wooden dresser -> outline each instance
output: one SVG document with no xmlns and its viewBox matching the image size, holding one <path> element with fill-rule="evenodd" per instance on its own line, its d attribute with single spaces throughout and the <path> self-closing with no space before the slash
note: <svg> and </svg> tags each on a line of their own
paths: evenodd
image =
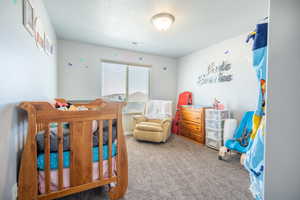
<svg viewBox="0 0 300 200">
<path fill-rule="evenodd" d="M 205 144 L 205 111 L 206 107 L 194 106 L 182 106 L 180 110 L 179 131 L 179 135 L 181 135 L 191 139 L 202 144 Z"/>
</svg>

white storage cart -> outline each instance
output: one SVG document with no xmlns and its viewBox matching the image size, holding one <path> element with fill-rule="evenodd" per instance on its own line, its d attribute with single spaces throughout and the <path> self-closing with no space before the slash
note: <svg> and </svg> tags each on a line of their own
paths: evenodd
<svg viewBox="0 0 300 200">
<path fill-rule="evenodd" d="M 223 136 L 224 128 L 224 124 L 225 120 L 230 118 L 232 117 L 230 111 L 226 110 L 225 110 L 206 109 L 205 115 L 205 119 L 206 139 L 206 145 L 211 148 L 218 150 L 219 150 L 220 147 L 224 145 Z"/>
</svg>

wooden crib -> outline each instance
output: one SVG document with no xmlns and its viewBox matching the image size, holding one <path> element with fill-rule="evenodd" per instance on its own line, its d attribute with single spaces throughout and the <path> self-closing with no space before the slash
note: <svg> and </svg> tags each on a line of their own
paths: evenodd
<svg viewBox="0 0 300 200">
<path fill-rule="evenodd" d="M 22 154 L 18 177 L 18 200 L 55 199 L 108 184 L 112 183 L 116 183 L 116 187 L 110 187 L 109 193 L 110 199 L 118 199 L 124 196 L 126 192 L 128 184 L 128 162 L 126 144 L 122 126 L 122 111 L 123 103 L 104 102 L 101 98 L 86 104 L 73 104 L 78 107 L 83 105 L 90 109 L 87 111 L 60 111 L 56 109 L 48 102 L 24 102 L 19 105 L 28 113 L 28 132 L 26 142 Z M 57 123 L 58 149 L 58 191 L 50 191 L 50 123 Z M 40 130 L 44 130 L 45 179 L 45 194 L 39 194 L 38 189 L 37 149 L 36 135 Z M 70 124 L 70 188 L 63 188 L 63 131 L 62 124 L 66 122 Z M 93 162 L 92 153 L 93 144 L 92 137 L 92 120 L 98 120 L 99 149 L 99 179 L 92 181 L 92 166 Z M 108 120 L 109 124 L 108 135 L 108 165 L 109 173 L 108 178 L 103 178 L 102 151 L 103 123 L 104 120 Z M 112 124 L 113 120 L 117 120 L 117 153 L 116 158 L 116 177 L 112 172 Z M 61 98 L 60 101 L 65 101 Z"/>
</svg>

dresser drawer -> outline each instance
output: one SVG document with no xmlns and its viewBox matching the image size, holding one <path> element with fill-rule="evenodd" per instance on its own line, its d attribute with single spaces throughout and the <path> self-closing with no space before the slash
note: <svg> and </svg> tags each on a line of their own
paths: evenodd
<svg viewBox="0 0 300 200">
<path fill-rule="evenodd" d="M 179 130 L 179 134 L 197 142 L 204 144 L 205 144 L 205 132 L 204 128 L 205 124 L 205 117 L 204 115 L 205 111 L 205 107 L 191 106 L 187 107 L 181 107 L 180 112 Z"/>
<path fill-rule="evenodd" d="M 182 120 L 195 122 L 198 123 L 202 123 L 202 117 L 201 112 L 189 111 L 184 110 L 182 111 L 181 112 L 181 116 Z"/>
<path fill-rule="evenodd" d="M 200 143 L 205 144 L 205 140 L 204 135 L 200 135 L 191 133 L 190 136 L 190 138 Z"/>
<path fill-rule="evenodd" d="M 187 123 L 181 123 L 180 126 L 180 135 L 187 137 L 200 143 L 204 144 L 205 142 L 205 135 L 201 128 L 198 128 L 201 126 L 191 126 L 191 124 Z"/>
<path fill-rule="evenodd" d="M 182 129 L 180 132 L 181 135 L 196 141 L 200 143 L 205 144 L 205 138 L 204 134 L 200 134 L 196 133 L 195 135 L 195 132 L 191 132 L 191 130 L 187 129 Z"/>
<path fill-rule="evenodd" d="M 180 126 L 180 132 L 179 130 L 180 135 L 187 137 L 190 137 L 191 133 L 191 131 L 190 130 L 185 128 L 186 127 Z"/>
<path fill-rule="evenodd" d="M 202 125 L 198 123 L 196 123 L 189 121 L 183 121 L 183 119 L 180 123 L 180 126 L 185 129 L 187 129 L 192 132 L 196 134 L 201 134 L 202 129 Z"/>
</svg>

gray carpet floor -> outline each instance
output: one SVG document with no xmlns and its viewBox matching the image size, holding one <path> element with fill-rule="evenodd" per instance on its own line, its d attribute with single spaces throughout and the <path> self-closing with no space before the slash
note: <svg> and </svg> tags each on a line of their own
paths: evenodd
<svg viewBox="0 0 300 200">
<path fill-rule="evenodd" d="M 166 143 L 156 144 L 157 143 L 140 142 L 136 141 L 132 136 L 127 136 L 128 153 L 129 163 L 129 183 L 127 195 L 121 200 L 251 200 L 253 199 L 249 191 L 249 179 L 248 174 L 239 163 L 239 158 L 236 156 L 228 162 L 217 160 L 217 151 L 213 150 L 184 138 L 173 135 Z M 89 200 L 100 199 L 108 199 L 103 188 L 74 195 L 70 197 L 64 198 L 64 200 L 83 199 Z"/>
</svg>

